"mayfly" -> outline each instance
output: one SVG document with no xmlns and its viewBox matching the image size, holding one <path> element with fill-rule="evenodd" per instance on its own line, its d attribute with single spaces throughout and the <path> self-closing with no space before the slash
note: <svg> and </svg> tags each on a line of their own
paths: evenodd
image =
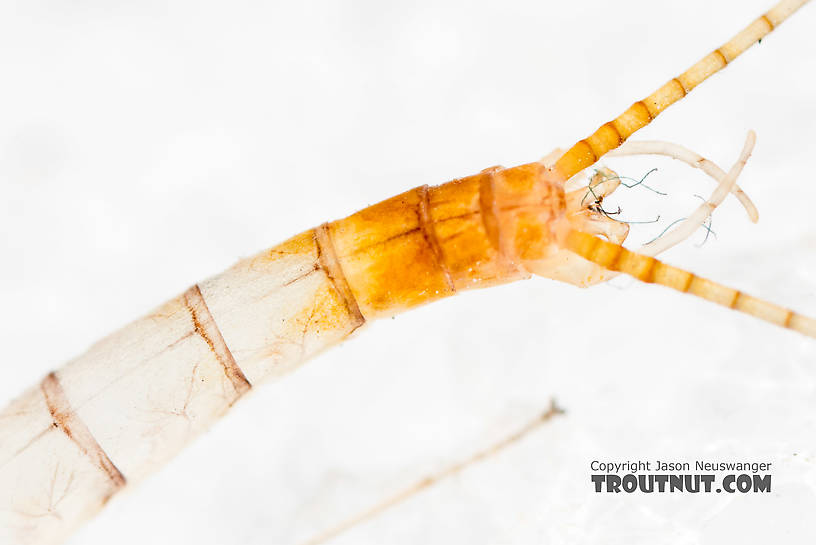
<svg viewBox="0 0 816 545">
<path fill-rule="evenodd" d="M 773 29 L 804 2 L 784 1 L 722 47 L 550 163 L 535 162 L 511 169 L 493 169 L 437 187 L 423 186 L 337 222 L 322 225 L 241 263 L 219 276 L 199 284 L 155 312 L 105 340 L 13 402 L 0 416 L 0 483 L 4 537 L 11 542 L 45 543 L 59 539 L 126 485 L 140 480 L 170 457 L 261 380 L 290 369 L 318 351 L 345 338 L 365 322 L 473 287 L 492 285 L 537 274 L 588 285 L 603 279 L 607 270 L 623 272 L 710 299 L 802 333 L 814 335 L 812 320 L 621 249 L 625 226 L 603 215 L 599 202 L 618 186 L 604 181 L 588 201 L 586 187 L 562 192 L 563 185 L 730 61 Z M 739 161 L 727 182 L 732 185 L 744 161 Z M 591 235 L 603 234 L 612 243 Z"/>
</svg>

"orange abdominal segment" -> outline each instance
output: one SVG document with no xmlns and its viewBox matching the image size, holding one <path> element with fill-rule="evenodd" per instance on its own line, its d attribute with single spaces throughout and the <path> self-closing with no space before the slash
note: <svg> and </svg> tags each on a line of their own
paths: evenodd
<svg viewBox="0 0 816 545">
<path fill-rule="evenodd" d="M 468 289 L 493 285 L 527 277 L 521 262 L 547 255 L 552 249 L 551 223 L 564 211 L 564 195 L 561 187 L 546 180 L 547 171 L 540 163 L 532 163 L 509 169 L 488 169 L 478 174 L 433 187 L 422 186 L 367 208 L 347 218 L 330 223 L 327 227 L 341 267 L 362 314 L 367 319 L 388 315 Z"/>
</svg>

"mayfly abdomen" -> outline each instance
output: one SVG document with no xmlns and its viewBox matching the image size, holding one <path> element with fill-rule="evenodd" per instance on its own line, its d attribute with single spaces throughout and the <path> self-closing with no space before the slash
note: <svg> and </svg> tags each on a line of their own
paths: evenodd
<svg viewBox="0 0 816 545">
<path fill-rule="evenodd" d="M 462 291 L 528 277 L 520 262 L 552 253 L 551 223 L 564 212 L 564 194 L 560 186 L 545 181 L 546 168 L 537 162 L 509 169 L 492 169 L 435 187 L 422 186 L 338 220 L 300 234 L 275 247 L 241 261 L 223 273 L 194 286 L 145 317 L 111 335 L 22 395 L 0 414 L 0 529 L 3 543 L 55 543 L 99 509 L 122 487 L 148 476 L 207 428 L 257 383 L 290 370 L 318 352 L 345 339 L 368 320 L 393 314 Z"/>
</svg>

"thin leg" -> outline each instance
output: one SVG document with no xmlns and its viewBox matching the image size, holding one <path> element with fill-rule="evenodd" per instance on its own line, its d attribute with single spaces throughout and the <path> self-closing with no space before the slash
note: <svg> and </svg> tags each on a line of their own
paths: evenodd
<svg viewBox="0 0 816 545">
<path fill-rule="evenodd" d="M 737 161 L 731 168 L 728 173 L 719 179 L 720 182 L 707 201 L 700 205 L 694 212 L 681 222 L 671 231 L 655 240 L 641 246 L 638 252 L 645 255 L 656 256 L 686 239 L 694 233 L 708 218 L 717 206 L 722 203 L 726 196 L 737 188 L 736 181 L 752 152 L 757 137 L 753 131 L 749 131 L 742 151 Z M 750 217 L 751 209 L 746 207 Z"/>
<path fill-rule="evenodd" d="M 633 141 L 627 142 L 617 149 L 609 152 L 605 157 L 615 157 L 639 155 L 662 155 L 682 161 L 694 168 L 698 168 L 720 183 L 725 178 L 726 174 L 717 164 L 684 147 L 674 143 L 661 141 Z M 758 213 L 757 209 L 751 200 L 739 186 L 734 185 L 731 191 L 743 205 L 749 217 L 754 224 L 758 221 Z"/>
</svg>

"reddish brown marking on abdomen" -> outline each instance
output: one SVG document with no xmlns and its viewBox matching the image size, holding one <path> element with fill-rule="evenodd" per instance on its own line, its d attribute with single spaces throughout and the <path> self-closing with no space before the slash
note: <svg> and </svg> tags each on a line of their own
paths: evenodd
<svg viewBox="0 0 816 545">
<path fill-rule="evenodd" d="M 232 403 L 252 387 L 243 372 L 237 364 L 222 335 L 202 295 L 198 285 L 193 285 L 183 296 L 184 302 L 191 316 L 196 333 L 205 341 L 216 358 L 221 365 L 227 378 L 233 386 L 236 396 Z"/>
<path fill-rule="evenodd" d="M 420 230 L 424 237 L 426 242 L 430 248 L 438 266 L 442 272 L 451 294 L 456 293 L 456 288 L 452 276 L 445 263 L 440 243 L 436 231 L 435 226 L 430 214 L 429 189 L 427 185 L 418 188 L 417 190 L 420 200 L 417 208 L 417 212 L 419 220 Z"/>
<path fill-rule="evenodd" d="M 323 270 L 336 292 L 344 303 L 347 311 L 354 323 L 353 328 L 349 334 L 364 324 L 365 319 L 349 285 L 337 257 L 336 251 L 332 242 L 327 224 L 323 224 L 314 230 L 314 234 L 318 255 L 318 265 Z"/>
<path fill-rule="evenodd" d="M 496 202 L 494 188 L 494 178 L 493 173 L 496 169 L 486 169 L 479 176 L 479 209 L 487 238 L 491 244 L 499 253 L 499 257 L 501 257 L 501 250 L 499 224 L 496 209 Z"/>
<path fill-rule="evenodd" d="M 113 487 L 112 493 L 126 485 L 126 479 L 110 459 L 93 436 L 87 426 L 72 409 L 58 378 L 55 373 L 51 372 L 42 380 L 41 387 L 47 407 L 52 417 L 54 427 L 58 428 L 79 447 L 81 451 L 93 461 L 107 476 Z"/>
</svg>

